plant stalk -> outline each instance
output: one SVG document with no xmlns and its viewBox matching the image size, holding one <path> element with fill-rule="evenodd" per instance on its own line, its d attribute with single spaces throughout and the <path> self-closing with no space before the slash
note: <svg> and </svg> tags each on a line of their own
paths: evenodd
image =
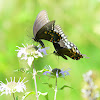
<svg viewBox="0 0 100 100">
<path fill-rule="evenodd" d="M 13 92 L 13 96 L 14 100 L 15 100 L 15 96 Z"/>
<path fill-rule="evenodd" d="M 37 87 L 36 78 L 36 71 L 34 67 L 33 68 L 33 76 L 35 87 L 36 96 L 37 100 L 39 100 L 38 97 Z"/>
<path fill-rule="evenodd" d="M 56 79 L 55 90 L 54 89 L 55 93 L 54 100 L 56 100 L 57 90 L 57 76 Z"/>
</svg>

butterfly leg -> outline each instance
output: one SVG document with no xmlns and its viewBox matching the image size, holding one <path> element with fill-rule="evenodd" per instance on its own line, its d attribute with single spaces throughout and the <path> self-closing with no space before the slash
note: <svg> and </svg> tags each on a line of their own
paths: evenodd
<svg viewBox="0 0 100 100">
<path fill-rule="evenodd" d="M 45 48 L 45 47 L 44 43 L 40 40 L 38 42 L 40 43 L 43 48 Z"/>
</svg>

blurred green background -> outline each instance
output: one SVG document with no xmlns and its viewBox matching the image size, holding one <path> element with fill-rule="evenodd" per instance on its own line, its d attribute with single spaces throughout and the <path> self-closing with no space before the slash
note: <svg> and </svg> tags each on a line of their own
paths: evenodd
<svg viewBox="0 0 100 100">
<path fill-rule="evenodd" d="M 16 46 L 20 46 L 21 47 L 23 42 L 26 46 L 26 43 L 31 44 L 33 43 L 38 44 L 32 41 L 33 34 L 33 25 L 37 15 L 41 10 L 46 10 L 48 14 L 49 19 L 52 20 L 56 20 L 56 24 L 59 24 L 64 32 L 68 37 L 68 40 L 74 43 L 78 48 L 82 54 L 86 54 L 89 59 L 84 58 L 77 61 L 72 59 L 68 58 L 68 60 L 64 60 L 63 58 L 55 56 L 55 55 L 51 53 L 55 50 L 53 46 L 50 42 L 43 40 L 46 46 L 51 48 L 47 51 L 48 55 L 43 58 L 38 58 L 40 59 L 35 60 L 35 67 L 38 67 L 38 69 L 42 69 L 45 65 L 51 65 L 52 68 L 65 68 L 63 69 L 71 68 L 70 72 L 70 76 L 68 76 L 64 79 L 59 78 L 58 81 L 58 88 L 59 88 L 65 84 L 70 86 L 75 89 L 66 88 L 62 91 L 58 91 L 57 96 L 57 100 L 85 100 L 82 96 L 81 90 L 83 86 L 84 83 L 82 75 L 88 71 L 88 70 L 92 70 L 95 74 L 95 79 L 94 79 L 96 86 L 97 84 L 100 90 L 100 78 L 99 80 L 100 74 L 100 0 L 0 0 L 0 81 L 2 81 L 6 84 L 6 77 L 10 82 L 10 77 L 16 77 L 16 81 L 18 81 L 19 77 L 26 77 L 26 80 L 30 80 L 28 81 L 30 82 L 26 83 L 27 88 L 27 92 L 30 91 L 35 90 L 34 87 L 34 82 L 31 75 L 23 73 L 19 73 L 13 71 L 17 69 L 26 66 L 26 64 L 18 59 L 17 57 Z M 48 94 L 49 100 L 53 100 L 54 96 L 54 91 L 51 89 L 46 85 L 42 84 L 42 82 L 46 82 L 50 83 L 51 81 L 55 86 L 55 79 L 49 79 L 45 76 L 40 76 L 40 79 L 38 76 L 37 79 L 38 91 L 44 92 L 48 92 Z M 3 95 L 4 96 L 0 96 L 0 100 L 8 100 L 13 100 L 12 96 L 8 95 L 7 96 Z M 24 100 L 36 100 L 35 95 L 31 95 Z M 43 97 L 45 96 L 40 96 L 40 100 L 47 100 Z M 23 96 L 23 93 L 18 93 L 20 96 L 19 100 L 21 100 L 21 96 Z"/>
</svg>

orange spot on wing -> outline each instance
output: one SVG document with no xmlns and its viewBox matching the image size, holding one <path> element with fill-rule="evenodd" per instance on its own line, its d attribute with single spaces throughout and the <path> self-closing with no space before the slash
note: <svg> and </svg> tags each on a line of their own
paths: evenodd
<svg viewBox="0 0 100 100">
<path fill-rule="evenodd" d="M 75 58 L 76 57 L 72 58 L 75 59 Z"/>
<path fill-rule="evenodd" d="M 59 40 L 60 39 L 56 40 L 59 41 Z"/>
<path fill-rule="evenodd" d="M 43 33 L 47 34 L 47 31 L 46 31 Z"/>
<path fill-rule="evenodd" d="M 58 34 L 57 31 L 56 34 Z"/>
<path fill-rule="evenodd" d="M 80 57 L 77 58 L 80 59 Z"/>
<path fill-rule="evenodd" d="M 52 42 L 52 40 L 49 41 Z"/>
<path fill-rule="evenodd" d="M 54 43 L 56 42 L 54 41 L 53 41 Z"/>
</svg>

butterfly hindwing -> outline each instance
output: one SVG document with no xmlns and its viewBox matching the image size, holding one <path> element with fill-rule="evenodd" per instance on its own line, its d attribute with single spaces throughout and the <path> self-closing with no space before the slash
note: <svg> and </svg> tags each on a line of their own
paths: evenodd
<svg viewBox="0 0 100 100">
<path fill-rule="evenodd" d="M 66 55 L 71 58 L 73 59 L 80 60 L 78 59 L 83 58 L 83 56 L 75 45 L 71 42 L 69 42 L 67 38 L 63 32 L 60 26 L 56 26 L 56 30 L 61 34 L 61 40 L 57 43 L 53 43 L 54 46 L 57 54 L 61 56 L 65 59 L 64 56 Z"/>
<path fill-rule="evenodd" d="M 71 58 L 76 60 L 80 60 L 78 59 L 83 58 L 83 56 L 78 49 L 74 44 L 68 41 L 68 43 L 66 42 L 65 44 L 64 41 L 61 41 L 57 43 L 54 43 L 54 46 L 56 50 L 56 53 L 61 56 L 62 55 L 66 55 Z"/>
</svg>

